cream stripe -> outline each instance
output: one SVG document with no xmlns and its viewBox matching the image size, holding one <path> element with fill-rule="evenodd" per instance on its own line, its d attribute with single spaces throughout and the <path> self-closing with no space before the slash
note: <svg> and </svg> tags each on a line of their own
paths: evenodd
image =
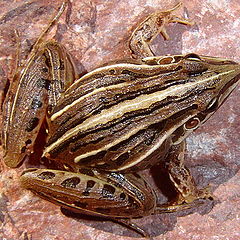
<svg viewBox="0 0 240 240">
<path fill-rule="evenodd" d="M 53 121 L 57 118 L 59 117 L 67 111 L 72 107 L 78 103 L 91 96 L 100 92 L 106 91 L 107 90 L 111 90 L 116 88 L 120 88 L 124 87 L 128 85 L 127 83 L 123 83 L 119 84 L 113 85 L 106 87 L 102 87 L 95 90 L 77 99 L 70 104 L 66 106 L 62 109 L 57 112 L 50 117 L 51 121 Z"/>
</svg>

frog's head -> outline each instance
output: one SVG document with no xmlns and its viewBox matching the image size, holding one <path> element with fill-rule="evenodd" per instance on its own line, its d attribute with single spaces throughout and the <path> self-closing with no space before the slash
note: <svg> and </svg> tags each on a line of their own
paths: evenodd
<svg viewBox="0 0 240 240">
<path fill-rule="evenodd" d="M 172 94 L 170 94 L 169 99 L 174 99 L 173 110 L 175 117 L 171 117 L 172 125 L 171 127 L 174 132 L 173 142 L 177 143 L 181 142 L 189 133 L 196 129 L 212 115 L 220 106 L 238 84 L 240 77 L 240 65 L 235 62 L 229 60 L 204 56 L 199 56 L 195 54 L 189 54 L 184 56 L 180 55 L 176 56 L 167 56 L 154 59 L 154 61 L 161 65 L 165 65 L 166 68 L 173 69 L 175 73 L 166 78 L 172 79 L 175 78 L 174 82 L 175 88 Z"/>
</svg>

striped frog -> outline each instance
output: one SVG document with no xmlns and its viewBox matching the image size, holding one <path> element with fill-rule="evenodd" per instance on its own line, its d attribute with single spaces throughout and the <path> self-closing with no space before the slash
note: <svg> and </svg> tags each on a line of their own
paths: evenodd
<svg viewBox="0 0 240 240">
<path fill-rule="evenodd" d="M 15 76 L 4 102 L 2 139 L 4 151 L 4 161 L 8 167 L 17 167 L 27 155 L 34 153 L 34 143 L 42 125 L 46 123 L 48 136 L 42 156 L 57 162 L 58 169 L 27 169 L 21 176 L 22 185 L 41 197 L 73 211 L 113 219 L 125 224 L 146 237 L 147 233 L 139 227 L 130 222 L 130 218 L 136 218 L 158 213 L 176 211 L 192 207 L 198 199 L 212 198 L 209 188 L 198 189 L 189 171 L 184 165 L 185 138 L 205 122 L 220 106 L 236 86 L 240 77 L 240 65 L 230 60 L 192 54 L 168 56 L 155 56 L 148 45 L 159 33 L 168 38 L 165 28 L 166 24 L 174 22 L 192 25 L 188 20 L 175 16 L 172 12 L 182 4 L 178 4 L 172 9 L 151 14 L 134 30 L 129 42 L 129 46 L 135 59 L 110 64 L 97 68 L 75 81 L 76 77 L 74 63 L 64 47 L 56 41 L 43 41 L 44 37 L 63 12 L 67 2 L 65 2 L 57 14 L 36 42 L 31 53 L 22 69 Z M 163 163 L 177 192 L 177 199 L 163 205 L 158 204 L 155 192 L 150 185 L 138 172 L 151 167 L 159 163 Z"/>
</svg>

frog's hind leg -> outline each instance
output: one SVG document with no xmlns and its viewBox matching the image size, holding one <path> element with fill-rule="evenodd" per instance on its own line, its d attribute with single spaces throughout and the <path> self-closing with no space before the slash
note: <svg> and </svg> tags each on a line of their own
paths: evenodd
<svg viewBox="0 0 240 240">
<path fill-rule="evenodd" d="M 109 173 L 88 169 L 79 169 L 79 172 L 71 172 L 47 169 L 26 169 L 23 173 L 20 179 L 23 187 L 28 189 L 39 196 L 64 208 L 68 209 L 73 212 L 78 213 L 106 218 L 125 225 L 134 230 L 145 237 L 149 236 L 142 228 L 131 222 L 131 218 L 137 218 L 153 214 L 156 204 L 156 200 L 155 193 L 145 180 L 139 174 L 122 174 L 113 172 Z"/>
<path fill-rule="evenodd" d="M 203 201 L 199 201 L 197 200 L 209 199 L 213 199 L 211 191 L 208 187 L 202 189 L 198 189 L 194 180 L 188 168 L 183 164 L 184 160 L 185 142 L 179 144 L 174 146 L 173 145 L 170 151 L 166 160 L 167 164 L 167 167 L 170 179 L 172 182 L 177 192 L 177 196 L 175 200 L 166 204 L 160 205 L 156 207 L 156 213 L 167 212 L 173 212 L 181 210 L 187 209 L 198 206 L 198 205 L 203 203 Z"/>
</svg>

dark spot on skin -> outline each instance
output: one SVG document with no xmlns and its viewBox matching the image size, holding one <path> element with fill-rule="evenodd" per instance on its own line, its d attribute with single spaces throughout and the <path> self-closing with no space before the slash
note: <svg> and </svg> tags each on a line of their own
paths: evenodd
<svg viewBox="0 0 240 240">
<path fill-rule="evenodd" d="M 80 182 L 80 178 L 76 177 L 72 177 L 72 178 L 67 179 L 62 182 L 61 185 L 61 186 L 69 188 L 76 188 L 76 187 Z"/>
<path fill-rule="evenodd" d="M 104 184 L 104 186 L 102 190 L 102 194 L 103 198 L 113 198 L 113 194 L 115 193 L 115 188 L 113 186 L 106 184 Z"/>
<path fill-rule="evenodd" d="M 48 68 L 44 67 L 42 68 L 42 72 L 47 73 L 48 72 Z"/>
<path fill-rule="evenodd" d="M 89 196 L 91 189 L 94 187 L 95 183 L 93 180 L 89 180 L 88 182 L 87 180 L 87 185 L 85 190 L 82 194 L 85 196 Z"/>
<path fill-rule="evenodd" d="M 38 80 L 36 84 L 37 84 L 37 87 L 41 88 L 45 88 L 46 90 L 50 90 L 50 87 L 51 81 L 47 79 L 42 78 L 38 79 Z"/>
<path fill-rule="evenodd" d="M 25 143 L 26 145 L 30 145 L 32 142 L 31 138 L 30 140 L 29 138 Z"/>
<path fill-rule="evenodd" d="M 123 200 L 126 198 L 126 194 L 125 193 L 121 193 L 120 195 L 120 199 Z"/>
<path fill-rule="evenodd" d="M 115 71 L 116 70 L 113 69 L 109 70 L 109 73 L 113 75 L 114 73 L 115 75 Z"/>
<path fill-rule="evenodd" d="M 42 103 L 38 98 L 34 98 L 31 104 L 31 109 L 37 109 L 42 107 Z"/>
<path fill-rule="evenodd" d="M 43 172 L 37 176 L 39 178 L 43 180 L 47 180 L 52 179 L 56 176 L 55 175 L 53 172 L 45 171 L 47 172 Z"/>
<path fill-rule="evenodd" d="M 75 201 L 73 204 L 76 206 L 84 209 L 88 207 L 88 204 L 86 202 L 82 203 L 84 202 Z"/>
<path fill-rule="evenodd" d="M 89 180 L 87 183 L 87 188 L 89 189 L 93 188 L 93 187 L 95 184 L 96 183 L 92 180 Z"/>
<path fill-rule="evenodd" d="M 36 128 L 39 122 L 39 119 L 35 117 L 33 118 L 29 121 L 27 126 L 25 130 L 25 131 L 30 132 L 35 128 Z"/>
<path fill-rule="evenodd" d="M 26 146 L 25 146 L 21 148 L 21 153 L 25 153 L 26 149 Z"/>
</svg>

